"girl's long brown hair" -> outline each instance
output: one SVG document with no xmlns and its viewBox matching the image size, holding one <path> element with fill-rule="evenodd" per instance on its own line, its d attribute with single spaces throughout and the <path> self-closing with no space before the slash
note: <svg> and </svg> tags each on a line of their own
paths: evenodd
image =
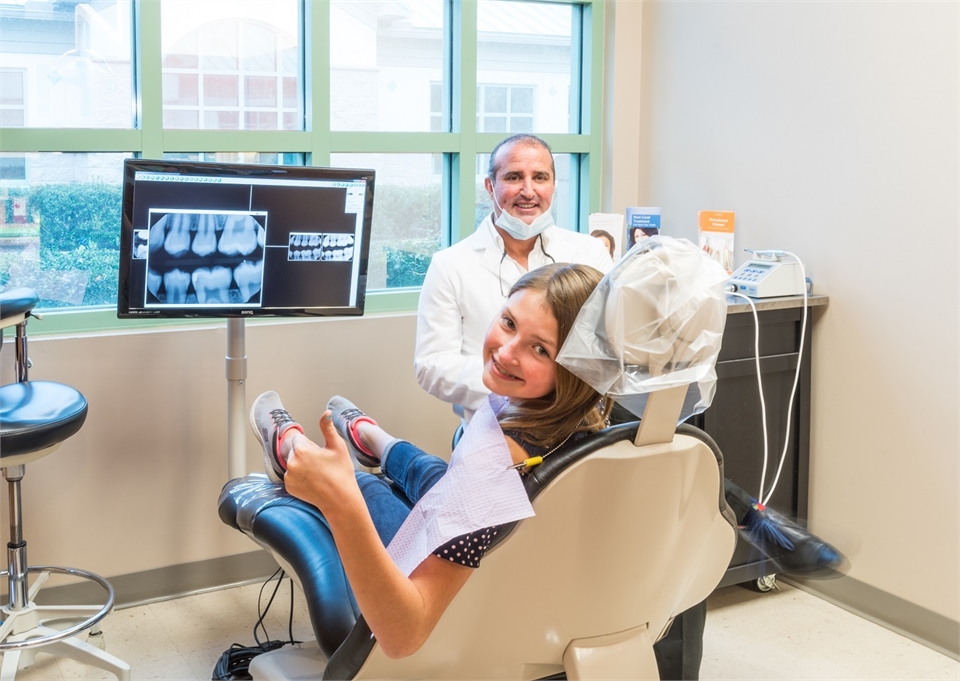
<svg viewBox="0 0 960 681">
<path fill-rule="evenodd" d="M 514 400 L 502 409 L 498 418 L 503 429 L 522 431 L 522 439 L 535 446 L 546 447 L 554 446 L 575 431 L 595 431 L 603 428 L 611 402 L 562 366 L 556 364 L 556 388 L 550 393 L 538 398 Z M 510 296 L 521 290 L 531 290 L 543 294 L 545 304 L 556 318 L 558 325 L 558 348 L 562 346 L 582 306 L 602 278 L 602 274 L 593 267 L 577 264 L 550 264 L 529 272 L 519 279 L 510 290 Z"/>
</svg>

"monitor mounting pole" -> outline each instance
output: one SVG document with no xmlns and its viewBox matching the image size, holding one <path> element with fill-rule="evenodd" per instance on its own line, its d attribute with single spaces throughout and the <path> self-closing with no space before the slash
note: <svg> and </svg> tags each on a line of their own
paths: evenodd
<svg viewBox="0 0 960 681">
<path fill-rule="evenodd" d="M 246 419 L 245 382 L 247 375 L 247 359 L 245 353 L 245 320 L 241 318 L 229 318 L 227 322 L 227 344 L 226 367 L 227 389 L 227 430 L 228 480 L 246 476 L 245 417 Z"/>
</svg>

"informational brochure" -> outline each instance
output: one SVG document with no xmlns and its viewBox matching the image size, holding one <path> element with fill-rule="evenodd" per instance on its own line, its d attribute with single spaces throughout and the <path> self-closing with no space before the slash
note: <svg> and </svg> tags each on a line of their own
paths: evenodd
<svg viewBox="0 0 960 681">
<path fill-rule="evenodd" d="M 600 239 L 608 245 L 613 260 L 617 260 L 622 252 L 621 248 L 622 238 L 618 243 L 618 236 L 623 233 L 624 215 L 617 213 L 591 213 L 588 217 L 590 235 Z"/>
<path fill-rule="evenodd" d="M 660 234 L 661 223 L 661 209 L 657 207 L 626 207 L 626 247 L 629 251 L 636 243 L 647 237 Z"/>
<path fill-rule="evenodd" d="M 699 245 L 701 249 L 712 257 L 724 267 L 728 273 L 732 274 L 734 267 L 734 245 L 735 213 L 728 211 L 700 211 L 698 215 L 699 231 Z"/>
</svg>

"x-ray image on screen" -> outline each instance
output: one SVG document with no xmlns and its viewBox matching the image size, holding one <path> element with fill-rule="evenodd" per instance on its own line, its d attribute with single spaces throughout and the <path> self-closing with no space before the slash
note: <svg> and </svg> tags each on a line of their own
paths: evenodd
<svg viewBox="0 0 960 681">
<path fill-rule="evenodd" d="M 345 262 L 353 260 L 355 238 L 352 234 L 291 233 L 288 252 L 288 260 L 295 261 L 329 261 Z"/>
<path fill-rule="evenodd" d="M 211 211 L 150 209 L 147 251 L 147 291 L 144 307 L 171 305 L 182 306 L 198 305 L 243 306 L 259 303 L 262 288 L 264 239 L 267 216 L 266 212 Z"/>
</svg>

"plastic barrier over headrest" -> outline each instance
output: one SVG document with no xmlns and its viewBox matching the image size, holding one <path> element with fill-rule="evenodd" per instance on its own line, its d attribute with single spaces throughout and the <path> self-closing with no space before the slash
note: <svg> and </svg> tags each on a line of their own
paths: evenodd
<svg viewBox="0 0 960 681">
<path fill-rule="evenodd" d="M 608 395 L 635 414 L 642 415 L 649 393 L 682 385 L 691 385 L 680 415 L 681 421 L 706 409 L 712 401 L 716 382 L 715 364 L 719 353 L 726 316 L 726 304 L 723 288 L 729 277 L 724 268 L 689 241 L 662 236 L 653 236 L 638 242 L 602 280 L 583 306 L 556 360 L 603 395 Z"/>
</svg>

